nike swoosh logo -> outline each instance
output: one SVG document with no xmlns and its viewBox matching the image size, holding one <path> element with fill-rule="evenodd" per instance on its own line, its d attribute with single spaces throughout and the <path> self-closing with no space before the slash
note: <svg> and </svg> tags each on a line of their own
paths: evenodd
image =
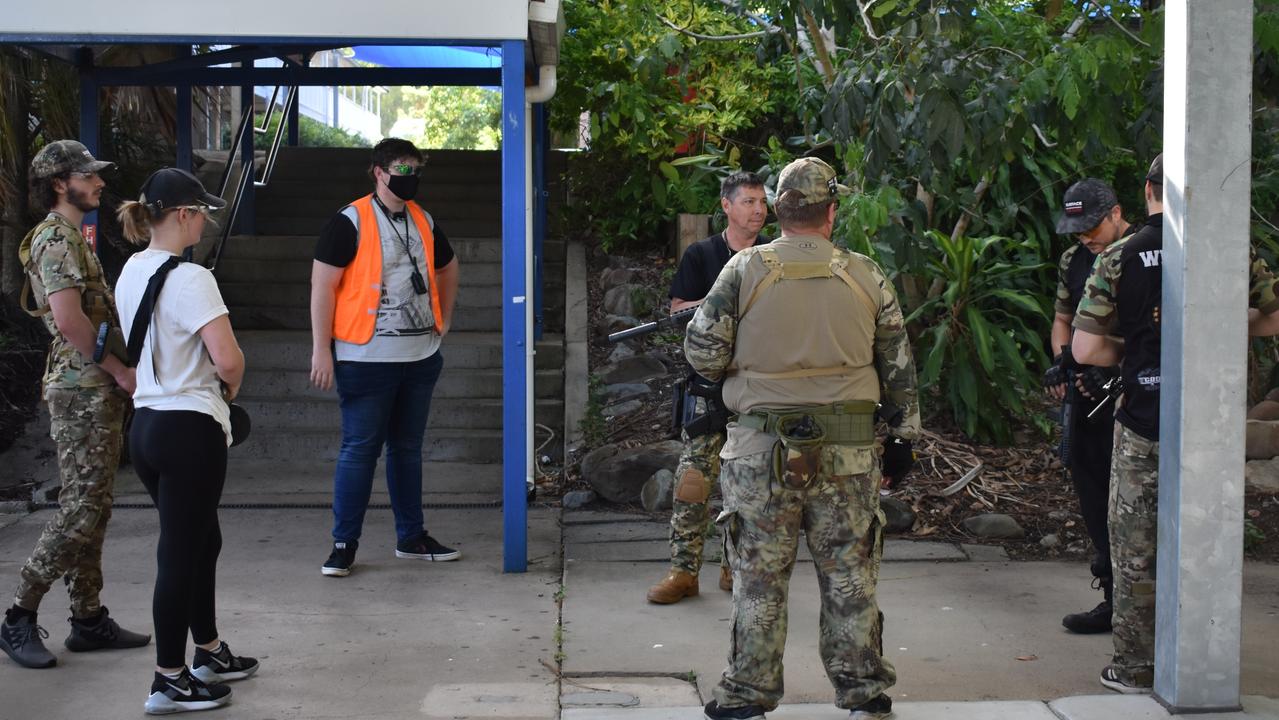
<svg viewBox="0 0 1279 720">
<path fill-rule="evenodd" d="M 174 691 L 180 695 L 184 697 L 192 697 L 193 695 L 192 691 L 188 688 L 183 688 L 172 683 L 167 681 L 166 685 Z"/>
</svg>

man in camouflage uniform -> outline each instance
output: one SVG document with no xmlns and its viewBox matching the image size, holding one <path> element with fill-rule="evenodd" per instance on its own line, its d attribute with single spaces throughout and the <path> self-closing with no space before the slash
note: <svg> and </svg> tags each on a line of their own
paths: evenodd
<svg viewBox="0 0 1279 720">
<path fill-rule="evenodd" d="M 779 177 L 775 207 L 783 236 L 767 246 L 743 250 L 729 261 L 686 331 L 685 354 L 693 369 L 710 380 L 724 379 L 725 404 L 740 415 L 728 427 L 721 474 L 724 509 L 718 520 L 724 528 L 733 576 L 733 621 L 729 665 L 704 712 L 710 720 L 762 718 L 783 697 L 782 659 L 787 627 L 787 589 L 801 530 L 805 533 L 818 577 L 822 603 L 820 652 L 839 707 L 850 709 L 853 719 L 882 718 L 891 713 L 891 699 L 883 692 L 896 681 L 895 669 L 882 656 L 882 620 L 875 597 L 882 543 L 883 514 L 879 507 L 879 489 L 902 479 L 914 461 L 910 446 L 920 430 L 913 360 L 894 289 L 880 268 L 867 257 L 835 248 L 831 241 L 838 195 L 847 193 L 830 166 L 812 157 L 789 164 Z M 874 413 L 881 400 L 891 411 L 881 473 L 876 461 Z"/>
<path fill-rule="evenodd" d="M 56 442 L 62 483 L 58 511 L 48 523 L 24 567 L 13 604 L 0 625 L 0 647 L 18 664 L 34 668 L 53 667 L 57 660 L 42 644 L 43 629 L 37 623 L 38 606 L 54 581 L 65 577 L 71 604 L 71 632 L 64 644 L 73 651 L 135 647 L 147 644 L 151 637 L 121 629 L 100 603 L 102 545 L 111 510 L 114 478 L 119 457 L 122 424 L 128 399 L 135 386 L 134 371 L 112 353 L 96 358 L 100 330 L 122 348 L 119 320 L 100 263 L 79 232 L 84 215 L 98 207 L 104 183 L 97 173 L 112 164 L 95 160 L 81 143 L 61 140 L 45 146 L 33 160 L 30 174 L 32 187 L 50 214 L 24 238 L 19 254 L 29 281 L 22 298 L 24 309 L 43 318 L 52 339 L 43 385 L 51 419 L 51 437 Z"/>
<path fill-rule="evenodd" d="M 1062 462 L 1067 468 L 1078 498 L 1080 512 L 1095 552 L 1091 567 L 1095 585 L 1103 591 L 1105 599 L 1092 610 L 1066 615 L 1061 624 L 1072 632 L 1087 634 L 1111 631 L 1112 597 L 1112 573 L 1107 521 L 1114 424 L 1113 408 L 1096 409 L 1106 396 L 1103 386 L 1119 373 L 1116 367 L 1083 366 L 1070 376 L 1065 368 L 1070 364 L 1071 325 L 1096 256 L 1117 240 L 1136 230 L 1125 221 L 1115 191 L 1101 180 L 1089 178 L 1073 184 L 1063 196 L 1063 214 L 1057 221 L 1056 232 L 1076 237 L 1079 242 L 1071 245 L 1060 258 L 1054 320 L 1051 331 L 1051 346 L 1056 359 L 1044 376 L 1043 383 L 1050 396 L 1063 402 L 1063 419 L 1072 425 L 1062 429 L 1072 440 L 1062 445 Z M 1067 387 L 1068 376 L 1075 387 Z"/>
<path fill-rule="evenodd" d="M 681 431 L 683 448 L 675 473 L 676 483 L 673 492 L 670 538 L 671 566 L 666 576 L 647 591 L 647 601 L 658 604 L 670 604 L 699 593 L 698 581 L 707 527 L 709 500 L 720 470 L 719 453 L 725 441 L 725 433 L 720 429 L 690 435 L 687 428 Z M 766 244 L 770 239 L 759 234 L 767 217 L 766 196 L 762 179 L 754 173 L 736 171 L 721 182 L 721 207 L 728 223 L 725 230 L 691 245 L 684 253 L 670 289 L 670 312 L 676 312 L 701 302 L 732 255 L 744 248 Z M 721 558 L 720 590 L 731 591 L 732 581 L 726 558 Z M 706 398 L 692 395 L 699 416 L 707 413 Z"/>
</svg>

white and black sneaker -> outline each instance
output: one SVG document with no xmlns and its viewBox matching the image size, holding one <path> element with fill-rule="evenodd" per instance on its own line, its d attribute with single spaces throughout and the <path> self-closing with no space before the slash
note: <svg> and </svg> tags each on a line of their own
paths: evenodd
<svg viewBox="0 0 1279 720">
<path fill-rule="evenodd" d="M 441 544 L 424 531 L 418 535 L 398 542 L 396 552 L 396 558 L 418 559 L 439 562 L 457 560 L 462 554 L 458 551 Z"/>
<path fill-rule="evenodd" d="M 193 676 L 206 683 L 222 683 L 247 678 L 259 670 L 259 662 L 253 658 L 233 655 L 226 643 L 222 642 L 219 648 L 213 652 L 196 647 L 191 672 Z"/>
<path fill-rule="evenodd" d="M 231 689 L 223 685 L 209 685 L 192 676 L 184 666 L 178 678 L 174 679 L 156 672 L 149 696 L 144 706 L 146 714 L 155 715 L 214 709 L 228 704 L 231 699 Z"/>
<path fill-rule="evenodd" d="M 330 555 L 322 567 L 322 574 L 326 576 L 343 577 L 348 576 L 354 563 L 355 556 L 359 541 L 352 540 L 348 541 L 335 541 Z"/>
<path fill-rule="evenodd" d="M 1100 677 L 1101 684 L 1109 689 L 1122 694 L 1151 694 L 1152 688 L 1147 685 L 1143 686 L 1121 678 L 1118 669 L 1113 665 L 1107 665 L 1102 671 Z"/>
</svg>

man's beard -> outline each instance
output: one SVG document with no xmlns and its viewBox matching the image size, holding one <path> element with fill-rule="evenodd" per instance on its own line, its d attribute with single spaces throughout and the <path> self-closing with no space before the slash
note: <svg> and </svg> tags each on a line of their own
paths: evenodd
<svg viewBox="0 0 1279 720">
<path fill-rule="evenodd" d="M 87 213 L 99 209 L 100 201 L 93 197 L 93 191 L 87 192 L 82 192 L 68 186 L 66 200 L 80 212 Z"/>
</svg>

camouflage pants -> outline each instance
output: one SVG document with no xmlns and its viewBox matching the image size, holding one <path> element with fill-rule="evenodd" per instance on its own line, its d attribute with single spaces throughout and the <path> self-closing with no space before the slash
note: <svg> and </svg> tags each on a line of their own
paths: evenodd
<svg viewBox="0 0 1279 720">
<path fill-rule="evenodd" d="M 708 527 L 709 500 L 721 470 L 719 454 L 725 442 L 725 433 L 719 432 L 691 438 L 686 433 L 682 434 L 684 445 L 675 474 L 670 530 L 671 564 L 673 568 L 697 575 L 702 565 L 705 538 Z"/>
<path fill-rule="evenodd" d="M 1123 682 L 1147 688 L 1153 684 L 1155 614 L 1156 559 L 1159 444 L 1146 439 L 1117 422 L 1110 487 L 1109 520 L 1112 558 L 1114 570 L 1113 629 L 1114 654 L 1112 663 Z"/>
<path fill-rule="evenodd" d="M 61 483 L 58 511 L 45 527 L 32 554 L 21 570 L 21 581 L 15 596 L 15 603 L 34 612 L 55 579 L 65 577 L 73 616 L 84 617 L 95 614 L 100 607 L 99 594 L 103 585 L 101 569 L 101 552 L 112 505 L 115 474 L 119 459 L 122 424 L 127 402 L 125 396 L 112 386 L 76 389 L 49 388 L 44 392 L 51 416 L 51 436 L 57 446 Z"/>
<path fill-rule="evenodd" d="M 727 551 L 733 571 L 732 636 L 728 666 L 714 692 L 715 701 L 727 707 L 755 704 L 774 710 L 783 695 L 783 654 L 787 631 L 787 591 L 802 528 L 818 575 L 821 602 L 819 651 L 828 677 L 836 691 L 836 706 L 850 709 L 875 697 L 895 683 L 896 671 L 882 656 L 882 623 L 875 598 L 882 547 L 883 515 L 879 508 L 878 475 L 873 472 L 850 473 L 837 446 L 820 447 L 821 468 L 806 488 L 796 490 L 780 482 L 774 472 L 771 451 L 725 460 L 721 476 Z"/>
</svg>

